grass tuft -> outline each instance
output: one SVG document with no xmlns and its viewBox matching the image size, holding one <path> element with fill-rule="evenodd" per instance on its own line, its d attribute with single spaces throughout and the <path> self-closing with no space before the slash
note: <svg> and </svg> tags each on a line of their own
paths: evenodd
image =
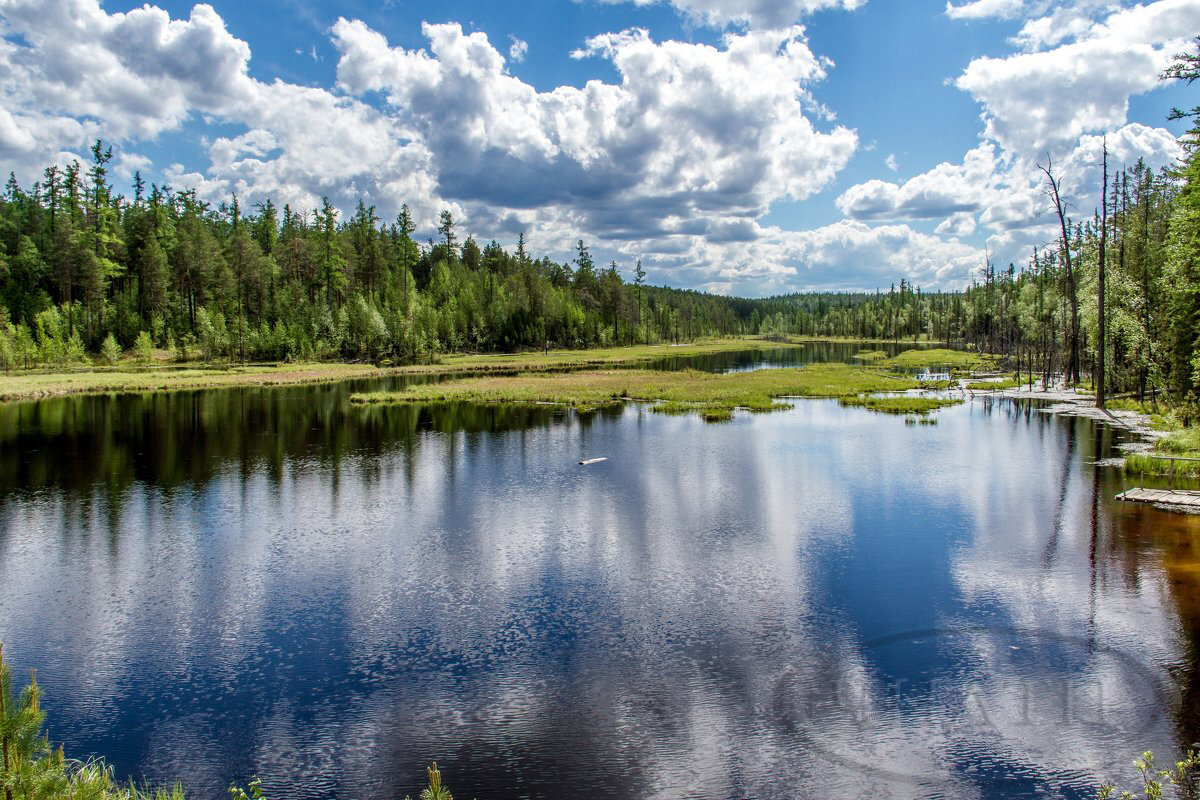
<svg viewBox="0 0 1200 800">
<path fill-rule="evenodd" d="M 895 369 L 907 370 L 937 368 L 947 368 L 955 370 L 977 370 L 992 362 L 993 358 L 970 352 L 936 348 L 907 350 L 885 361 L 887 365 Z"/>
<path fill-rule="evenodd" d="M 1025 384 L 1019 380 L 1010 378 L 994 381 L 979 381 L 971 382 L 966 385 L 967 389 L 973 391 L 998 391 L 1019 388 Z"/>
<path fill-rule="evenodd" d="M 961 398 L 949 397 L 927 397 L 908 395 L 859 395 L 861 396 L 841 398 L 840 403 L 845 406 L 860 407 L 883 413 L 911 415 L 923 415 L 941 408 L 957 405 L 963 402 Z"/>
</svg>

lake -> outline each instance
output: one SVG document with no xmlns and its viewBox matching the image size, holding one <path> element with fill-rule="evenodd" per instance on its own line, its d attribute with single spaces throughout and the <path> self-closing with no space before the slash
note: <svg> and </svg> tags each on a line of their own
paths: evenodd
<svg viewBox="0 0 1200 800">
<path fill-rule="evenodd" d="M 1027 403 L 980 396 L 921 425 L 824 400 L 798 400 L 789 412 L 738 415 L 727 425 L 655 414 L 637 405 L 585 415 L 546 407 L 351 407 L 350 392 L 399 385 L 397 378 L 315 386 L 66 398 L 0 406 L 0 641 L 18 673 L 37 668 L 53 738 L 71 755 L 104 754 L 122 776 L 184 782 L 193 797 L 216 798 L 256 774 L 274 798 L 398 798 L 421 790 L 424 766 L 436 758 L 457 798 L 702 798 L 1091 796 L 1104 777 L 1130 778 L 1129 760 L 1146 748 L 1167 756 L 1200 737 L 1200 521 L 1113 500 L 1124 484 L 1120 471 L 1094 463 L 1115 454 L 1125 433 L 1089 420 L 1048 416 Z M 717 356 L 697 364 L 716 371 L 849 358 L 858 346 L 814 346 L 802 351 Z"/>
</svg>

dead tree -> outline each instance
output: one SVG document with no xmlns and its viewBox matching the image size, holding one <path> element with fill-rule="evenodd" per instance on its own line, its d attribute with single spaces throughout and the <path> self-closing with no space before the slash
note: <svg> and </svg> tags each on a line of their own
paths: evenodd
<svg viewBox="0 0 1200 800">
<path fill-rule="evenodd" d="M 1102 204 L 1098 264 L 1098 327 L 1096 373 L 1096 404 L 1098 408 L 1105 408 L 1105 358 L 1106 354 L 1105 327 L 1106 265 L 1107 225 L 1107 148 L 1105 139 L 1103 145 L 1103 179 L 1101 197 Z"/>
<path fill-rule="evenodd" d="M 1067 215 L 1065 204 L 1061 198 L 1059 181 L 1054 177 L 1052 170 L 1052 162 L 1048 159 L 1046 166 L 1037 165 L 1046 175 L 1048 182 L 1048 193 L 1053 204 L 1060 223 L 1061 239 L 1061 251 L 1065 267 L 1068 298 L 1070 305 L 1070 351 L 1067 369 L 1068 385 L 1078 384 L 1080 373 L 1079 330 L 1078 299 L 1075 275 L 1071 257 Z"/>
</svg>

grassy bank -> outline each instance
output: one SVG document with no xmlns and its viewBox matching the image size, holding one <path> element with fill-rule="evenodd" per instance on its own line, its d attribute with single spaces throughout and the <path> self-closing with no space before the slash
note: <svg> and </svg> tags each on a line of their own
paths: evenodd
<svg viewBox="0 0 1200 800">
<path fill-rule="evenodd" d="M 1128 455 L 1125 460 L 1125 468 L 1128 473 L 1162 476 L 1171 475 L 1173 463 L 1175 475 L 1181 477 L 1200 477 L 1200 461 L 1177 461 L 1173 462 L 1154 456 L 1164 456 L 1200 459 L 1200 428 L 1192 427 L 1178 429 L 1157 440 L 1151 454 L 1137 453 Z"/>
<path fill-rule="evenodd" d="M 718 374 L 687 370 L 672 372 L 641 370 L 584 371 L 483 377 L 408 387 L 402 391 L 354 394 L 350 401 L 359 404 L 470 402 L 493 403 L 545 403 L 567 405 L 585 409 L 632 400 L 664 403 L 658 408 L 665 413 L 697 412 L 709 419 L 727 419 L 734 408 L 769 411 L 788 407 L 776 399 L 782 397 L 854 397 L 860 394 L 903 390 L 917 387 L 913 379 L 840 364 L 819 364 L 797 369 L 778 369 Z"/>
<path fill-rule="evenodd" d="M 460 354 L 444 356 L 437 363 L 378 368 L 369 364 L 318 363 L 215 367 L 195 366 L 122 367 L 64 372 L 22 372 L 0 375 L 0 402 L 76 394 L 142 392 L 247 386 L 263 386 L 310 383 L 385 376 L 391 374 L 424 374 L 523 371 L 633 365 L 675 357 L 690 357 L 749 350 L 765 350 L 800 346 L 792 342 L 767 341 L 758 338 L 739 337 L 703 341 L 679 346 L 658 345 L 586 350 L 570 350 L 496 355 Z"/>
</svg>

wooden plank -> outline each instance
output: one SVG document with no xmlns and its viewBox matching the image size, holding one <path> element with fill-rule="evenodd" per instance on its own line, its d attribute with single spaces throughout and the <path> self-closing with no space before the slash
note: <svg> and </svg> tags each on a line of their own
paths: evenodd
<svg viewBox="0 0 1200 800">
<path fill-rule="evenodd" d="M 1130 489 L 1118 495 L 1116 499 L 1128 502 L 1132 502 L 1200 508 L 1200 491 L 1152 489 L 1138 487 Z"/>
</svg>

